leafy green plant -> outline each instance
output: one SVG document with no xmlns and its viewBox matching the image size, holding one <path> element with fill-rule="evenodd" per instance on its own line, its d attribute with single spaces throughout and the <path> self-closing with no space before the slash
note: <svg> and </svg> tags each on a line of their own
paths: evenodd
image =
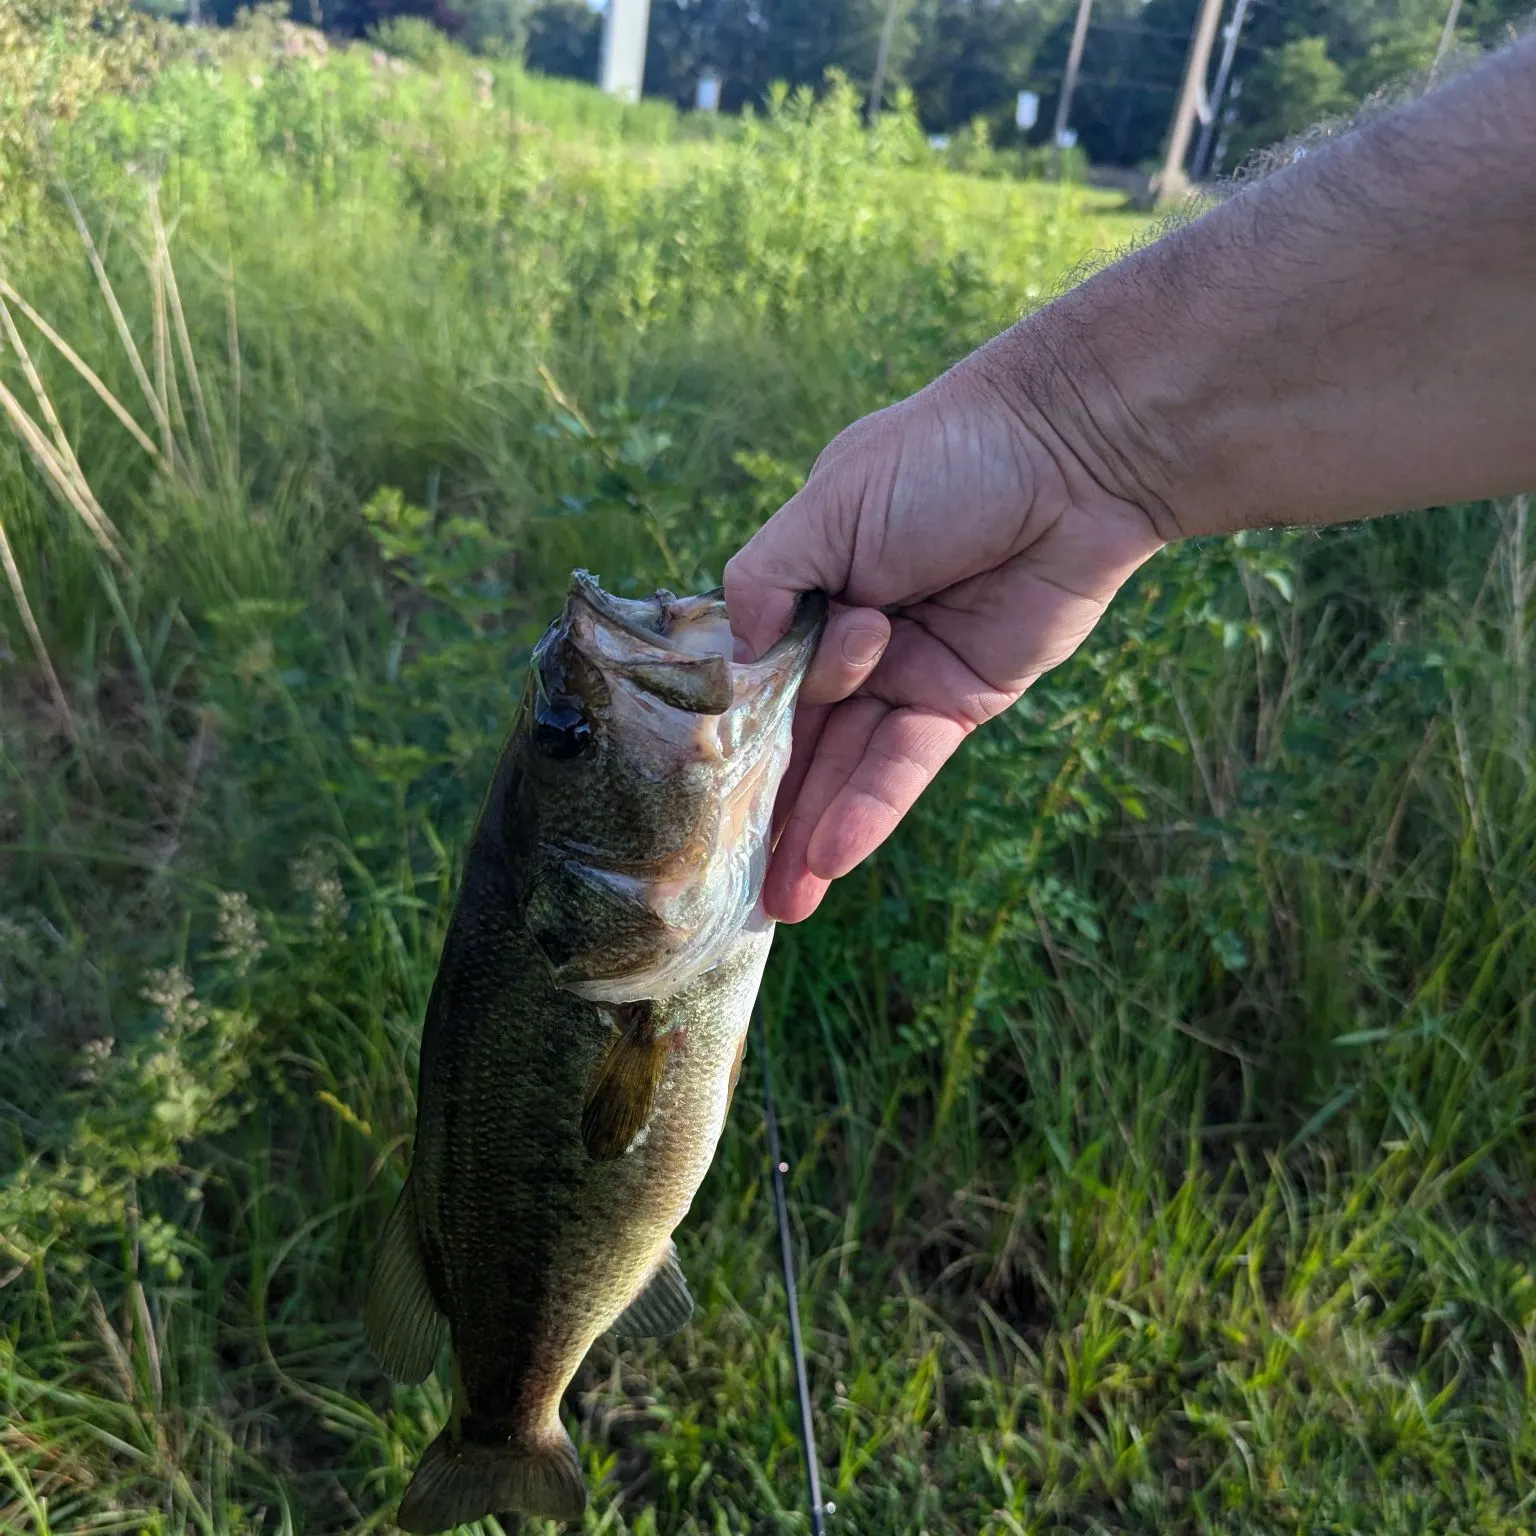
<svg viewBox="0 0 1536 1536">
<path fill-rule="evenodd" d="M 6 0 L 0 7 L 0 218 L 16 220 L 30 211 L 47 176 L 47 148 L 56 126 L 69 122 L 100 95 L 142 86 L 153 74 L 162 52 L 171 46 L 171 36 L 119 0 Z"/>
<path fill-rule="evenodd" d="M 429 67 L 368 46 L 338 47 L 266 14 L 163 69 L 142 92 L 97 97 L 49 145 L 75 203 L 39 181 L 0 249 L 0 518 L 9 548 L 0 701 L 0 1527 L 21 1532 L 355 1530 L 377 1527 L 448 1406 L 441 1382 L 397 1390 L 368 1361 L 358 1321 L 367 1261 L 405 1166 L 419 1030 L 464 844 L 536 640 L 578 564 L 623 590 L 704 587 L 848 419 L 908 392 L 1138 226 L 1089 190 L 945 170 L 899 110 L 866 130 L 849 87 L 783 94 L 738 127 L 692 138 L 678 117 L 444 48 Z M 1530 506 L 1517 500 L 1307 537 L 1274 534 L 1167 550 L 1142 571 L 1079 653 L 966 748 L 890 844 L 777 941 L 763 1000 L 787 1157 L 824 1487 L 859 1532 L 1522 1530 L 1535 1453 L 1530 1275 L 1533 799 Z M 701 1320 L 673 1341 L 597 1351 L 566 1403 L 594 1494 L 590 1529 L 650 1536 L 803 1524 L 796 1404 L 766 1189 L 756 1042 L 718 1158 L 679 1238 Z"/>
</svg>

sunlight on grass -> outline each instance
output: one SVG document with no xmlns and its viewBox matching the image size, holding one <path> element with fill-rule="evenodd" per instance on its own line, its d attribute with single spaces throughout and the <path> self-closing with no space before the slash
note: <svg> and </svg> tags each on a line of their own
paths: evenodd
<svg viewBox="0 0 1536 1536">
<path fill-rule="evenodd" d="M 380 1531 L 448 1404 L 442 1382 L 392 1388 L 361 1346 L 362 1279 L 409 1150 L 418 1030 L 469 824 L 509 720 L 519 669 L 576 563 L 619 590 L 704 587 L 845 421 L 903 394 L 1143 227 L 1096 193 L 946 174 L 901 121 L 866 136 L 849 95 L 797 99 L 730 134 L 497 67 L 326 49 L 262 23 L 167 68 L 146 95 L 99 100 L 54 145 L 62 184 L 0 246 L 0 515 L 14 644 L 0 670 L 0 1136 L 0 1530 L 30 1533 Z M 787 1153 L 824 1484 L 846 1532 L 1522 1532 L 1536 1452 L 1536 1286 L 1531 1279 L 1536 823 L 1531 747 L 1532 528 L 1521 500 L 1306 537 L 1258 536 L 1164 552 L 1077 657 L 968 748 L 896 840 L 778 945 L 764 990 Z M 612 1536 L 806 1529 L 794 1390 L 753 1072 L 679 1244 L 701 1315 L 665 1344 L 596 1348 L 565 1403 L 594 1494 L 586 1529 Z"/>
</svg>

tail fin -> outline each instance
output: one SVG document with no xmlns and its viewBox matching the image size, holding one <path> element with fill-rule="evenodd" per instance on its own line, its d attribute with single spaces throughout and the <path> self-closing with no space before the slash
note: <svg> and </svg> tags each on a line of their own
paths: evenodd
<svg viewBox="0 0 1536 1536">
<path fill-rule="evenodd" d="M 446 1430 L 429 1445 L 401 1503 L 396 1522 L 407 1533 L 436 1533 L 491 1515 L 518 1512 L 555 1520 L 578 1520 L 584 1512 L 587 1496 L 576 1448 L 562 1427 L 557 1429 L 558 1438 L 491 1444 L 463 1441 L 452 1443 Z"/>
</svg>

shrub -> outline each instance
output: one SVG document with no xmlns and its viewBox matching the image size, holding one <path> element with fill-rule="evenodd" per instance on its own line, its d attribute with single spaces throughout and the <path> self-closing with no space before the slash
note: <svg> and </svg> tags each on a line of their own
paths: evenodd
<svg viewBox="0 0 1536 1536">
<path fill-rule="evenodd" d="M 56 126 L 74 119 L 90 103 L 106 93 L 134 89 L 150 80 L 174 36 L 122 0 L 0 0 L 0 221 L 18 218 L 33 204 L 48 182 L 47 151 Z"/>
</svg>

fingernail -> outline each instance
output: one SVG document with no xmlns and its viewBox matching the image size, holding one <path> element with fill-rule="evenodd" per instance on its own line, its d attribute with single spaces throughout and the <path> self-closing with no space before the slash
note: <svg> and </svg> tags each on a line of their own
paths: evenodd
<svg viewBox="0 0 1536 1536">
<path fill-rule="evenodd" d="M 842 654 L 845 662 L 856 668 L 866 667 L 877 661 L 887 644 L 888 636 L 883 632 L 867 629 L 855 629 L 845 635 L 842 646 Z"/>
</svg>

